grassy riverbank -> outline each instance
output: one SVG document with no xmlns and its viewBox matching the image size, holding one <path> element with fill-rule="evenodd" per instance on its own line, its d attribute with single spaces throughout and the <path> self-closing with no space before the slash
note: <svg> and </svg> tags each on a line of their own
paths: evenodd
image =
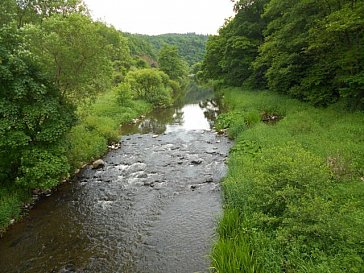
<svg viewBox="0 0 364 273">
<path fill-rule="evenodd" d="M 364 165 L 364 113 L 347 113 L 342 105 L 336 104 L 324 109 L 315 108 L 307 104 L 272 93 L 243 91 L 237 88 L 224 90 L 224 101 L 229 111 L 219 117 L 217 124 L 218 129 L 228 128 L 227 133 L 237 141 L 229 154 L 229 173 L 223 184 L 225 203 L 224 217 L 220 222 L 218 229 L 219 239 L 212 252 L 212 266 L 218 272 L 349 272 L 364 272 Z"/>
<path fill-rule="evenodd" d="M 151 110 L 151 105 L 143 101 L 131 100 L 121 106 L 117 100 L 117 94 L 111 90 L 98 97 L 94 103 L 81 106 L 77 112 L 79 119 L 78 123 L 72 128 L 64 141 L 63 148 L 67 150 L 67 155 L 69 166 L 66 168 L 71 172 L 85 164 L 101 156 L 107 152 L 108 148 L 108 144 L 118 141 L 120 133 L 119 132 L 120 125 L 126 123 L 139 116 Z M 31 202 L 32 193 L 12 182 L 7 184 L 1 184 L 0 189 L 0 235 L 13 220 L 20 218 L 24 204 Z"/>
</svg>

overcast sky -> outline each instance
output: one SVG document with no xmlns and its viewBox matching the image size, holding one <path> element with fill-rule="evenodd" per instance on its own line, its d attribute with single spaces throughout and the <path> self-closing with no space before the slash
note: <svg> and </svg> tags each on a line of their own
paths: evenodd
<svg viewBox="0 0 364 273">
<path fill-rule="evenodd" d="M 233 15 L 233 3 L 229 0 L 84 0 L 91 11 L 94 19 L 100 19 L 105 22 L 113 25 L 120 30 L 126 32 L 155 35 L 153 34 L 195 32 L 199 34 L 216 34 L 219 27 L 223 25 L 225 19 Z"/>
</svg>

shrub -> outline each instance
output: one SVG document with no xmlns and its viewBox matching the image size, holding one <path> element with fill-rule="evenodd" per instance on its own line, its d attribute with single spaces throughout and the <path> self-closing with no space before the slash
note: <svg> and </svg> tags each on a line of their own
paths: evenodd
<svg viewBox="0 0 364 273">
<path fill-rule="evenodd" d="M 25 150 L 21 158 L 21 166 L 19 170 L 19 176 L 16 181 L 17 184 L 29 189 L 36 188 L 44 189 L 48 189 L 55 186 L 59 183 L 60 179 L 66 177 L 70 168 L 67 158 L 65 155 L 65 150 L 61 147 L 56 147 L 52 149 L 49 147 L 42 148 L 38 147 L 33 147 L 33 148 Z"/>
<path fill-rule="evenodd" d="M 133 95 L 132 93 L 130 84 L 126 83 L 120 83 L 115 89 L 115 91 L 117 95 L 117 101 L 120 105 L 125 106 L 126 106 L 130 105 L 132 98 L 133 100 Z"/>
<path fill-rule="evenodd" d="M 136 98 L 144 99 L 148 102 L 152 103 L 154 107 L 167 107 L 171 105 L 172 101 L 172 89 L 170 85 L 169 77 L 163 72 L 156 69 L 140 69 L 128 73 L 125 80 L 126 84 L 123 88 L 130 86 L 131 91 L 134 93 Z M 174 87 L 174 85 L 171 86 Z"/>
</svg>

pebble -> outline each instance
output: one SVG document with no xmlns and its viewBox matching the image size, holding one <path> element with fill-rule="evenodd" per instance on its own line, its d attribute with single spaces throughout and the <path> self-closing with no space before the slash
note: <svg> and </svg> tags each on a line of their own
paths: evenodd
<svg viewBox="0 0 364 273">
<path fill-rule="evenodd" d="M 201 159 L 195 159 L 197 160 L 193 160 L 192 159 L 191 164 L 196 165 L 198 165 L 202 163 L 204 161 Z"/>
</svg>

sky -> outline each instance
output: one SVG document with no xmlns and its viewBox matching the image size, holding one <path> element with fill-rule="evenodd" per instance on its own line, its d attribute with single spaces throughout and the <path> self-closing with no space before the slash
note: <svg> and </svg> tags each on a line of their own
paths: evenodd
<svg viewBox="0 0 364 273">
<path fill-rule="evenodd" d="M 154 35 L 169 33 L 183 33 L 194 32 L 200 34 L 216 34 L 218 30 L 224 23 L 225 19 L 233 15 L 233 3 L 229 0 L 84 0 L 91 11 L 93 18 L 103 21 L 124 32 L 136 33 Z"/>
</svg>

